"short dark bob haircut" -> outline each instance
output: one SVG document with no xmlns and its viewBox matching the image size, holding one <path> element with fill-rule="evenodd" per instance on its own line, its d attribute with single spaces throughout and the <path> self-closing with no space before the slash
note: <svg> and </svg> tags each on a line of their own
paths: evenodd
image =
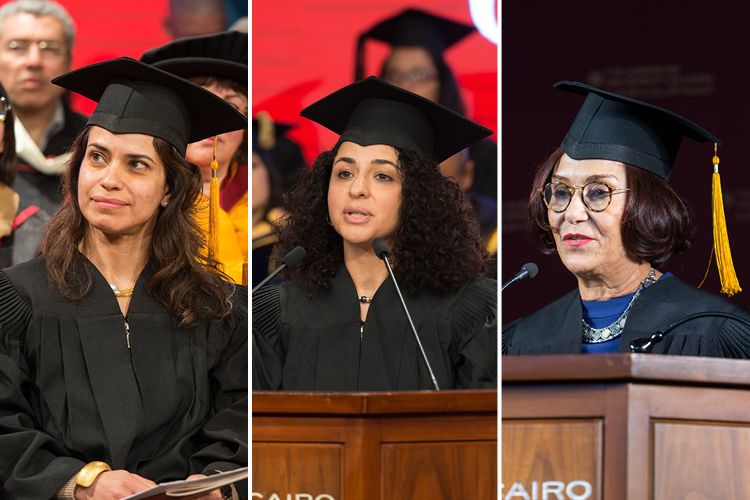
<svg viewBox="0 0 750 500">
<path fill-rule="evenodd" d="M 682 254 L 690 248 L 694 238 L 694 230 L 690 206 L 671 187 L 667 182 L 655 175 L 642 169 L 625 164 L 629 190 L 627 206 L 623 215 L 621 231 L 624 246 L 629 255 L 649 263 L 656 269 L 663 267 L 672 256 Z M 553 254 L 557 252 L 554 238 L 548 217 L 548 210 L 539 192 L 546 183 L 550 182 L 553 172 L 564 152 L 559 147 L 537 170 L 530 195 L 527 211 L 531 224 L 532 237 L 544 254 Z"/>
<path fill-rule="evenodd" d="M 234 294 L 234 287 L 223 280 L 227 276 L 220 272 L 217 262 L 207 256 L 205 236 L 196 220 L 197 201 L 201 195 L 203 182 L 199 168 L 182 157 L 174 146 L 162 139 L 153 137 L 153 145 L 164 165 L 167 185 L 171 196 L 168 205 L 160 208 L 153 231 L 151 243 L 153 256 L 156 262 L 156 271 L 148 283 L 148 292 L 170 312 L 180 320 L 179 327 L 186 328 L 195 325 L 205 317 L 223 318 L 230 314 L 232 306 L 228 296 Z M 87 126 L 75 140 L 67 168 L 63 176 L 64 202 L 48 223 L 40 252 L 46 256 L 47 273 L 51 284 L 68 300 L 76 300 L 87 294 L 93 282 L 94 276 L 78 248 L 90 226 L 79 207 L 78 184 L 80 169 L 86 152 L 91 126 Z M 86 269 L 86 276 L 78 276 L 75 272 L 76 267 Z"/>
<path fill-rule="evenodd" d="M 398 156 L 398 169 L 402 182 L 398 225 L 394 233 L 391 254 L 392 266 L 403 276 L 405 288 L 412 295 L 425 288 L 439 294 L 458 289 L 472 277 L 486 275 L 488 255 L 471 204 L 466 200 L 455 182 L 448 180 L 441 174 L 437 163 L 414 151 L 395 148 Z M 330 288 L 330 282 L 343 260 L 343 239 L 329 223 L 328 198 L 329 182 L 338 146 L 319 155 L 311 168 L 302 170 L 295 187 L 286 197 L 285 204 L 287 215 L 282 219 L 279 231 L 279 255 L 284 255 L 299 244 L 308 252 L 304 263 L 286 271 L 287 280 L 305 276 L 305 289 L 311 296 L 320 296 Z"/>
</svg>

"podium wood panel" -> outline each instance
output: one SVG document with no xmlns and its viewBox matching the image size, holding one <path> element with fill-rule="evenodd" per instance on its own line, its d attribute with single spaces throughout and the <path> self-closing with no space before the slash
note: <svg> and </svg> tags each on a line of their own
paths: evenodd
<svg viewBox="0 0 750 500">
<path fill-rule="evenodd" d="M 732 426 L 707 423 L 686 424 L 681 422 L 657 422 L 653 426 L 654 445 L 654 499 L 697 498 L 732 500 L 747 499 L 750 495 L 750 427 L 740 425 Z"/>
<path fill-rule="evenodd" d="M 601 460 L 602 446 L 601 442 L 602 424 L 601 418 L 591 420 L 551 420 L 519 421 L 503 424 L 502 456 L 504 477 L 524 477 L 526 484 L 543 484 L 546 478 L 553 478 L 566 484 L 579 480 L 587 481 L 600 496 L 601 492 Z"/>
<path fill-rule="evenodd" d="M 280 490 L 292 492 L 303 492 L 316 491 L 331 492 L 334 498 L 342 498 L 341 479 L 343 468 L 343 446 L 339 445 L 315 444 L 291 444 L 281 445 L 273 443 L 259 443 L 253 445 L 252 458 L 252 477 L 263 477 L 268 478 L 268 483 L 281 486 Z M 264 498 L 268 498 L 275 492 L 254 483 L 254 492 L 260 493 Z M 278 464 L 286 465 L 280 468 Z"/>
<path fill-rule="evenodd" d="M 404 443 L 382 444 L 383 482 L 382 498 L 396 500 L 431 499 L 495 499 L 497 494 L 496 469 L 497 448 L 494 442 L 464 443 Z"/>
<path fill-rule="evenodd" d="M 304 494 L 299 497 L 326 500 L 391 500 L 421 498 L 440 499 L 497 498 L 497 391 L 424 391 L 408 393 L 324 393 L 254 392 L 252 400 L 253 474 L 252 492 L 267 500 L 275 493 L 282 500 Z M 340 455 L 340 475 L 335 471 Z"/>
<path fill-rule="evenodd" d="M 592 495 L 585 498 L 613 500 L 730 499 L 750 498 L 750 361 L 627 354 L 504 357 L 502 361 L 503 379 L 502 402 L 503 423 L 502 466 L 503 494 L 523 488 L 532 497 L 532 488 L 536 487 L 541 495 L 543 481 L 558 481 L 566 485 L 571 483 L 567 470 L 571 446 L 577 450 L 587 449 L 587 437 L 572 445 L 561 436 L 552 439 L 548 425 L 560 425 L 559 431 L 572 422 L 601 422 L 601 448 L 592 447 L 602 479 L 592 485 Z M 528 448 L 518 446 L 518 438 L 530 443 L 548 443 Z M 583 498 L 579 487 L 572 496 L 563 493 L 562 498 Z M 533 435 L 517 435 L 518 429 Z M 581 471 L 574 478 L 584 480 Z"/>
</svg>

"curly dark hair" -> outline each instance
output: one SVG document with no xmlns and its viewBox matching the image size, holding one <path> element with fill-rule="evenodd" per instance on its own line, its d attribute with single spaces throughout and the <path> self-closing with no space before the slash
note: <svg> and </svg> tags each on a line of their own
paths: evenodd
<svg viewBox="0 0 750 500">
<path fill-rule="evenodd" d="M 414 294 L 425 287 L 439 294 L 456 289 L 472 277 L 486 274 L 488 255 L 471 205 L 465 198 L 456 184 L 442 175 L 437 164 L 421 153 L 395 148 L 398 156 L 398 171 L 402 181 L 399 223 L 394 233 L 391 253 L 393 266 L 403 275 L 407 293 Z M 279 231 L 279 255 L 284 255 L 299 244 L 307 250 L 307 259 L 301 264 L 285 272 L 288 279 L 304 276 L 306 291 L 312 296 L 321 295 L 331 286 L 330 281 L 343 261 L 343 239 L 328 222 L 328 188 L 334 160 L 338 146 L 320 154 L 311 168 L 302 171 L 294 190 L 286 196 L 285 208 L 287 212 Z"/>
<path fill-rule="evenodd" d="M 14 121 L 14 113 L 11 107 L 6 116 L 4 122 L 5 127 L 4 132 L 3 139 L 4 148 L 2 153 L 0 153 L 0 181 L 11 187 L 15 180 L 18 164 L 15 142 Z M 5 89 L 0 83 L 0 95 L 6 99 L 9 99 Z"/>
<path fill-rule="evenodd" d="M 624 247 L 629 254 L 649 263 L 656 269 L 663 267 L 672 256 L 682 254 L 689 249 L 694 239 L 694 229 L 691 210 L 686 200 L 679 196 L 666 181 L 648 171 L 629 165 L 625 165 L 627 180 L 629 189 L 627 206 L 623 214 L 621 232 Z M 554 238 L 548 217 L 548 210 L 540 195 L 540 191 L 550 180 L 556 166 L 564 153 L 559 147 L 537 170 L 530 195 L 527 211 L 531 224 L 532 237 L 543 253 L 552 254 L 557 252 Z"/>
<path fill-rule="evenodd" d="M 205 237 L 196 220 L 197 201 L 201 195 L 203 182 L 199 168 L 184 159 L 172 145 L 162 139 L 154 137 L 153 145 L 164 165 L 170 197 L 168 206 L 160 209 L 152 235 L 152 252 L 157 264 L 155 273 L 148 284 L 149 293 L 155 298 L 172 314 L 180 319 L 180 328 L 193 326 L 206 316 L 223 318 L 231 312 L 229 297 L 235 290 L 221 278 L 228 278 L 219 270 L 218 263 L 205 255 Z M 93 272 L 85 264 L 86 259 L 78 250 L 88 228 L 88 223 L 80 209 L 78 198 L 78 184 L 80 168 L 85 155 L 91 126 L 87 126 L 75 140 L 63 181 L 65 199 L 61 207 L 48 222 L 40 252 L 46 256 L 47 273 L 51 282 L 67 300 L 77 300 L 89 292 L 94 280 Z M 81 277 L 73 273 L 76 268 L 86 269 L 86 275 Z"/>
</svg>

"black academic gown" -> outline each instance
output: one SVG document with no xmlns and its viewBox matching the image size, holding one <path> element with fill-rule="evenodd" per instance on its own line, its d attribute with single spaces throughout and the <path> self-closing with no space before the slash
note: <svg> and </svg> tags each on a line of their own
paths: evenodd
<svg viewBox="0 0 750 500">
<path fill-rule="evenodd" d="M 677 321 L 694 313 L 710 311 L 731 313 L 750 321 L 750 316 L 744 310 L 725 299 L 698 289 L 676 277 L 672 276 L 660 280 L 643 290 L 633 305 L 621 337 L 619 352 L 625 353 L 630 352 L 629 344 L 634 338 L 648 337 Z M 568 354 L 581 353 L 582 343 L 582 309 L 579 291 L 576 289 L 540 310 L 505 326 L 502 333 L 502 354 Z M 737 321 L 719 317 L 709 317 L 696 319 L 679 326 L 653 346 L 653 354 L 661 354 L 745 358 L 750 357 L 750 329 Z"/>
<path fill-rule="evenodd" d="M 391 279 L 386 279 L 373 297 L 362 334 L 359 303 L 355 286 L 343 264 L 333 279 L 331 289 L 322 297 L 310 300 L 303 288 L 303 278 L 259 290 L 253 298 L 253 389 L 271 389 L 333 391 L 386 391 L 432 389 L 432 384 Z M 457 292 L 440 296 L 427 292 L 414 296 L 406 295 L 405 300 L 440 388 L 445 389 L 497 387 L 496 280 L 475 277 Z"/>
<path fill-rule="evenodd" d="M 94 274 L 93 289 L 81 299 L 71 302 L 50 289 L 45 273 L 44 256 L 0 272 L 0 498 L 48 500 L 89 461 L 104 461 L 114 469 L 124 469 L 157 482 L 182 479 L 192 474 L 228 470 L 247 465 L 247 288 L 238 286 L 233 301 L 234 312 L 224 320 L 206 320 L 191 328 L 179 330 L 177 318 L 169 314 L 147 291 L 147 283 L 154 270 L 150 263 L 137 281 L 128 312 L 131 344 L 128 348 L 123 317 L 109 285 L 92 264 L 86 263 Z"/>
</svg>

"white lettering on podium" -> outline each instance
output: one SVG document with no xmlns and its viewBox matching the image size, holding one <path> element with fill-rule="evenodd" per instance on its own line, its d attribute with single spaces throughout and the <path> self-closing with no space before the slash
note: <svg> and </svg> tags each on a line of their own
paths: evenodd
<svg viewBox="0 0 750 500">
<path fill-rule="evenodd" d="M 586 500 L 590 498 L 593 491 L 593 487 L 589 482 L 582 480 L 575 480 L 566 485 L 563 481 L 545 481 L 541 483 L 541 498 L 539 498 L 539 482 L 532 480 L 531 487 L 531 495 L 521 482 L 514 482 L 504 497 L 502 492 L 505 487 L 502 483 L 500 484 L 501 492 L 501 498 L 504 500 L 521 499 L 526 500 Z M 577 486 L 583 488 L 583 493 L 576 493 Z"/>
<path fill-rule="evenodd" d="M 593 491 L 591 484 L 585 481 L 580 480 L 576 480 L 568 484 L 566 488 L 566 493 L 571 500 L 584 500 L 589 499 Z M 574 493 L 573 490 L 577 486 L 582 486 L 584 489 L 584 493 L 580 495 Z"/>
<path fill-rule="evenodd" d="M 542 483 L 542 500 L 550 500 L 549 494 L 554 493 L 557 500 L 565 500 L 563 493 L 565 488 L 565 484 L 560 481 L 546 481 Z"/>
<path fill-rule="evenodd" d="M 525 500 L 531 500 L 527 492 L 523 486 L 520 482 L 516 482 L 511 486 L 511 489 L 507 492 L 509 493 L 505 496 L 505 500 L 508 500 L 512 498 L 522 498 Z"/>
</svg>

